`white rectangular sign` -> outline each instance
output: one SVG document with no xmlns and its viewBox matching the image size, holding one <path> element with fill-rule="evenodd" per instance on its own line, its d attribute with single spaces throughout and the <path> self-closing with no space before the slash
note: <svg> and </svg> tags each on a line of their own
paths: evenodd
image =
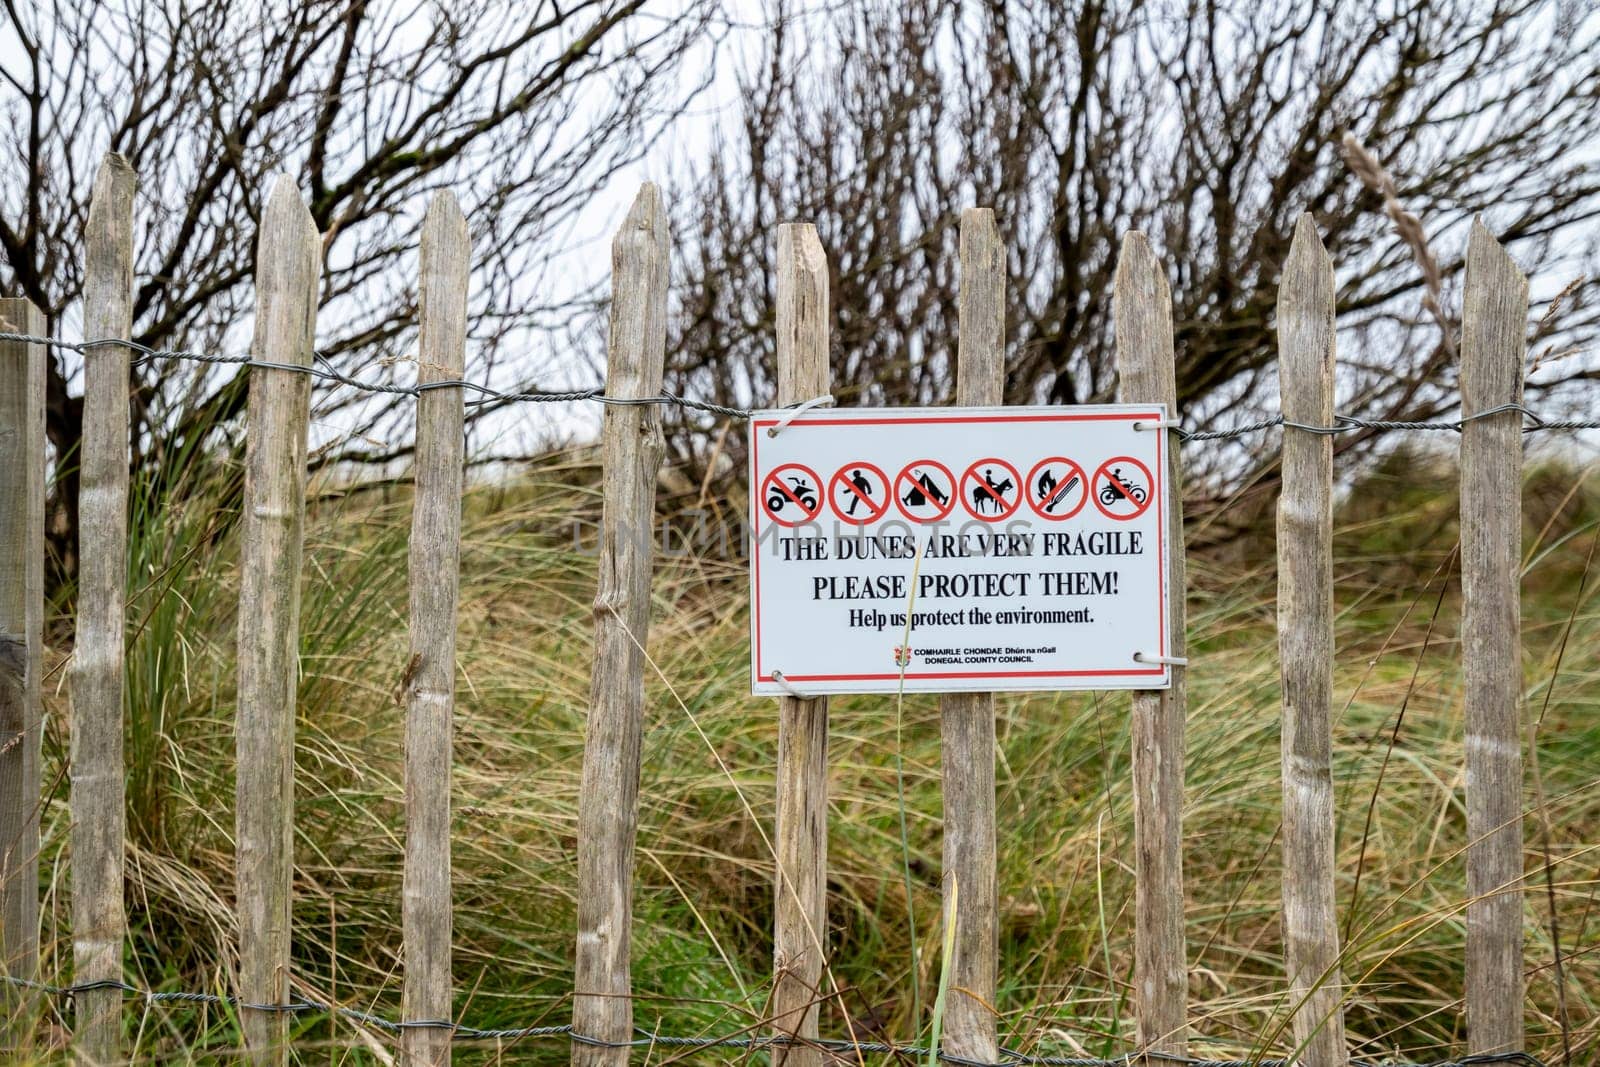
<svg viewBox="0 0 1600 1067">
<path fill-rule="evenodd" d="M 750 424 L 752 685 L 757 694 L 894 693 L 903 684 L 906 691 L 1168 688 L 1167 515 L 1165 408 L 1161 404 L 1067 407 L 813 410 L 757 412 Z"/>
</svg>

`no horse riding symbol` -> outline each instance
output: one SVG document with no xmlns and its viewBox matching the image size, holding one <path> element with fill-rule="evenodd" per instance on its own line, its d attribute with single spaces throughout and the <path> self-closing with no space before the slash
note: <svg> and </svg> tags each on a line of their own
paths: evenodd
<svg viewBox="0 0 1600 1067">
<path fill-rule="evenodd" d="M 1023 480 L 1016 467 L 1002 459 L 992 457 L 976 461 L 967 468 L 961 483 L 962 495 L 961 502 L 972 517 L 987 522 L 997 522 L 1010 518 L 1017 510 L 1021 502 Z"/>
<path fill-rule="evenodd" d="M 1132 688 L 1157 689 L 1170 685 L 1169 585 L 1162 573 L 1168 557 L 1165 412 L 1158 404 L 1000 408 L 789 410 L 755 412 L 749 426 L 752 691 L 767 695 Z"/>
</svg>

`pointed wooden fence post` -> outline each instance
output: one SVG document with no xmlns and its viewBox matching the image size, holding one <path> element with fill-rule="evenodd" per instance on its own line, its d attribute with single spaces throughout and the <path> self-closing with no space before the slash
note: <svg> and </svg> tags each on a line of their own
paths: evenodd
<svg viewBox="0 0 1600 1067">
<path fill-rule="evenodd" d="M 409 557 L 410 653 L 407 685 L 405 788 L 407 821 L 402 913 L 405 973 L 403 1017 L 410 1023 L 452 1021 L 451 803 L 452 747 L 464 448 L 462 388 L 429 388 L 417 397 L 415 489 Z M 466 223 L 453 193 L 440 190 L 432 200 L 422 228 L 418 360 L 418 385 L 461 379 L 464 368 L 470 247 Z M 406 1028 L 401 1039 L 404 1059 L 412 1067 L 440 1067 L 451 1062 L 451 1032 L 442 1026 Z"/>
<path fill-rule="evenodd" d="M 39 891 L 42 634 L 44 606 L 43 579 L 45 509 L 45 346 L 17 341 L 0 341 L 0 974 L 29 981 L 39 980 Z M 0 1049 L 27 1051 L 37 1018 L 38 998 L 29 990 L 0 982 Z M 47 329 L 43 314 L 26 299 L 0 298 L 0 331 L 42 336 Z"/>
<path fill-rule="evenodd" d="M 944 798 L 943 851 L 945 915 L 952 897 L 956 900 L 954 949 L 941 1052 L 983 1062 L 998 1060 L 995 1008 L 998 941 L 995 805 L 995 707 L 992 693 L 947 693 L 940 698 Z M 995 406 L 1003 404 L 1006 253 L 990 208 L 964 210 L 960 226 L 960 322 L 956 401 L 961 406 Z"/>
<path fill-rule="evenodd" d="M 773 1015 L 774 1033 L 802 1042 L 815 1040 L 818 1034 L 819 1002 L 827 935 L 826 903 L 828 702 L 826 697 L 805 698 L 779 697 L 776 793 L 776 857 Z M 827 259 L 814 225 L 780 224 L 777 239 L 777 404 L 797 404 L 829 393 L 829 284 Z M 817 1049 L 796 1043 L 773 1052 L 773 1063 L 782 1067 L 821 1067 Z"/>
<path fill-rule="evenodd" d="M 1289 982 L 1294 1003 L 1293 1032 L 1301 1067 L 1344 1067 L 1346 1062 L 1335 889 L 1335 816 L 1332 774 L 1332 696 L 1334 649 L 1332 589 L 1332 437 L 1290 427 L 1285 428 L 1282 447 L 1282 487 L 1277 516 L 1278 588 L 1277 606 L 1282 684 L 1283 922 Z M 1299 218 L 1279 288 L 1278 311 L 1281 411 L 1288 422 L 1320 427 L 1334 424 L 1335 284 L 1332 265 L 1308 213 Z"/>
<path fill-rule="evenodd" d="M 89 348 L 85 356 L 79 550 L 80 579 L 73 669 L 70 777 L 74 982 L 121 981 L 125 933 L 123 860 L 125 821 L 123 722 L 130 443 L 130 351 L 120 345 Z M 86 340 L 130 337 L 133 295 L 132 211 L 137 177 L 119 155 L 107 154 L 97 174 L 85 237 L 84 331 Z M 122 991 L 105 987 L 74 996 L 74 1042 L 80 1058 L 91 1064 L 119 1061 Z"/>
<path fill-rule="evenodd" d="M 1522 413 L 1513 409 L 1486 416 L 1493 409 L 1522 403 L 1529 288 L 1525 277 L 1480 221 L 1474 220 L 1468 244 L 1460 372 L 1462 408 L 1460 532 L 1463 601 L 1462 654 L 1465 669 L 1467 872 L 1466 1006 L 1469 1053 L 1486 1054 L 1524 1050 L 1522 774 L 1520 704 L 1522 686 L 1520 620 Z"/>
<path fill-rule="evenodd" d="M 570 1061 L 577 1067 L 613 1067 L 627 1063 L 633 1016 L 630 964 L 631 909 L 644 705 L 644 675 L 653 561 L 653 525 L 657 476 L 664 451 L 659 404 L 606 407 L 602 442 L 604 487 L 598 587 L 594 603 L 595 653 L 579 807 L 578 850 L 578 921 L 573 1019 L 573 1032 L 611 1045 L 573 1044 Z M 612 244 L 613 283 L 606 396 L 635 401 L 660 395 L 663 383 L 670 253 L 668 225 L 661 194 L 654 184 L 644 184 Z"/>
<path fill-rule="evenodd" d="M 289 1000 L 293 848 L 294 732 L 298 675 L 298 634 L 310 376 L 278 368 L 251 367 L 245 481 L 241 526 L 236 793 L 236 886 L 240 941 L 239 995 L 245 1004 L 281 1005 Z M 257 305 L 251 355 L 256 360 L 301 366 L 312 364 L 321 247 L 316 227 L 291 178 L 277 178 L 262 214 L 256 264 Z M 286 1013 L 242 1007 L 240 1011 L 250 1062 L 263 1065 L 287 1063 Z"/>
<path fill-rule="evenodd" d="M 1181 838 L 1185 751 L 1186 667 L 1176 666 L 1169 690 L 1134 692 L 1132 702 L 1132 762 L 1136 890 L 1135 978 L 1139 1048 L 1179 1056 L 1187 1054 L 1187 977 L 1183 917 L 1184 905 Z M 1115 281 L 1114 306 L 1120 402 L 1166 403 L 1170 420 L 1178 419 L 1170 287 L 1145 235 L 1131 231 L 1123 240 Z M 1171 656 L 1185 656 L 1186 582 L 1179 450 L 1175 439 L 1166 454 L 1171 506 L 1167 529 L 1171 547 L 1167 569 Z"/>
</svg>

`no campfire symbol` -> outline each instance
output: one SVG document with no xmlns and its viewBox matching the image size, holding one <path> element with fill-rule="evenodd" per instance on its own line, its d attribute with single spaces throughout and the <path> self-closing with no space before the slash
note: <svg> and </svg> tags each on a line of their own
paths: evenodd
<svg viewBox="0 0 1600 1067">
<path fill-rule="evenodd" d="M 1027 481 L 1029 507 L 1042 518 L 1053 521 L 1061 521 L 1075 517 L 1088 500 L 1087 477 L 1081 465 L 1067 457 L 1055 456 L 1040 461 L 1030 470 Z"/>
<path fill-rule="evenodd" d="M 896 506 L 907 518 L 919 523 L 936 522 L 945 519 L 955 507 L 956 478 L 949 468 L 934 460 L 919 460 L 905 466 L 896 478 L 894 495 Z"/>
</svg>

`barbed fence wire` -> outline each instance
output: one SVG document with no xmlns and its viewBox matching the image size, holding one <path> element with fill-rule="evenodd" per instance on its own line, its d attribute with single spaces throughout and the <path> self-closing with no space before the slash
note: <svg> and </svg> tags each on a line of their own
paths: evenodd
<svg viewBox="0 0 1600 1067">
<path fill-rule="evenodd" d="M 155 361 L 177 361 L 283 370 L 373 394 L 416 397 L 433 389 L 460 388 L 473 395 L 466 404 L 594 402 L 613 406 L 670 406 L 744 421 L 753 418 L 758 411 L 684 397 L 665 391 L 654 397 L 622 398 L 607 396 L 603 387 L 564 391 L 506 391 L 465 379 L 442 380 L 406 386 L 359 379 L 324 366 L 289 364 L 255 359 L 249 356 L 157 349 L 126 339 L 100 339 L 77 342 L 16 332 L 0 332 L 0 340 L 36 344 L 86 355 L 102 347 L 121 346 L 137 354 L 134 364 Z M 1600 419 L 1547 418 L 1521 404 L 1505 404 L 1453 420 L 1433 421 L 1405 421 L 1336 414 L 1331 425 L 1321 426 L 1293 421 L 1279 415 L 1233 427 L 1211 430 L 1191 429 L 1172 422 L 1164 426 L 1185 442 L 1232 440 L 1280 427 L 1331 436 L 1362 431 L 1458 432 L 1468 423 L 1512 411 L 1522 413 L 1523 432 L 1600 430 Z"/>
<path fill-rule="evenodd" d="M 794 1047 L 813 1048 L 839 1056 L 887 1056 L 925 1061 L 935 1052 L 929 1047 L 874 1041 L 828 1039 L 795 1039 L 780 1035 L 752 1035 L 752 1027 L 722 1036 L 688 1036 L 665 1034 L 637 1026 L 635 1039 L 624 1042 L 608 1041 L 576 1033 L 570 1024 L 504 1028 L 477 1028 L 446 1020 L 398 1021 L 367 1011 L 306 999 L 280 1004 L 254 1004 L 223 994 L 176 991 L 150 991 L 120 981 L 97 981 L 63 987 L 0 974 L 5 983 L 45 994 L 56 999 L 70 999 L 77 993 L 111 988 L 153 1004 L 181 1004 L 248 1009 L 292 1015 L 320 1015 L 334 1017 L 396 1035 L 411 1029 L 447 1029 L 455 1041 L 516 1041 L 564 1038 L 574 1043 L 604 1048 L 678 1049 L 688 1054 L 720 1050 L 765 1051 Z M 1172 1067 L 1294 1067 L 1295 1060 L 1283 1058 L 1198 1058 L 1154 1051 L 1132 1052 L 1113 1058 L 1041 1055 L 1001 1047 L 999 1061 L 981 1060 L 938 1051 L 937 1061 L 959 1067 L 1146 1067 L 1155 1063 Z M 1392 1059 L 1350 1058 L 1348 1067 L 1487 1067 L 1493 1065 L 1548 1067 L 1542 1060 L 1525 1051 L 1472 1055 L 1423 1063 Z"/>
</svg>

